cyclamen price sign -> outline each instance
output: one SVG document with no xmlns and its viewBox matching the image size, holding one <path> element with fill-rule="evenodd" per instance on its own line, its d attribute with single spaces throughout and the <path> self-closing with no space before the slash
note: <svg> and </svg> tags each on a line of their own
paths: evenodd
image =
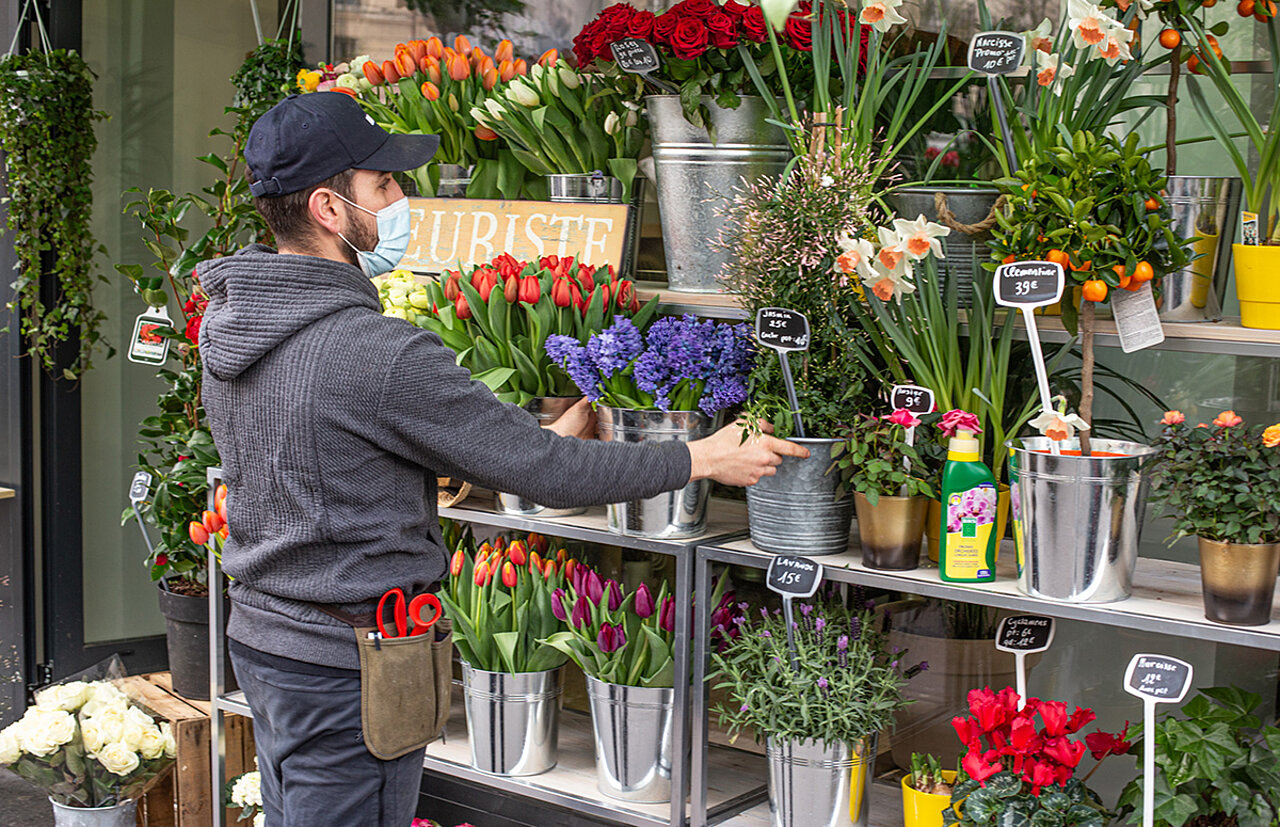
<svg viewBox="0 0 1280 827">
<path fill-rule="evenodd" d="M 1027 694 L 1026 687 L 1026 668 L 1025 659 L 1028 654 L 1046 651 L 1052 644 L 1055 632 L 1054 619 L 1047 617 L 1032 615 L 1016 615 L 1002 619 L 998 628 L 996 638 L 996 648 L 1001 651 L 1010 652 L 1015 655 L 1017 688 L 1020 709 L 1025 706 Z"/>
<path fill-rule="evenodd" d="M 786 622 L 789 650 L 791 654 L 793 670 L 798 671 L 797 654 L 794 637 L 792 600 L 796 597 L 808 598 L 815 594 L 822 578 L 822 565 L 816 562 L 799 556 L 778 556 L 771 561 L 767 573 L 766 586 L 782 596 L 784 618 Z"/>
<path fill-rule="evenodd" d="M 1161 703 L 1178 703 L 1182 701 L 1191 686 L 1193 671 L 1191 664 L 1176 658 L 1155 654 L 1136 654 L 1128 665 L 1124 680 L 1124 691 L 1142 699 L 1144 706 L 1144 736 L 1150 738 L 1156 727 L 1155 706 Z M 1143 749 L 1144 773 L 1143 788 L 1143 827 L 1153 827 L 1155 767 L 1154 761 L 1155 749 Z"/>
</svg>

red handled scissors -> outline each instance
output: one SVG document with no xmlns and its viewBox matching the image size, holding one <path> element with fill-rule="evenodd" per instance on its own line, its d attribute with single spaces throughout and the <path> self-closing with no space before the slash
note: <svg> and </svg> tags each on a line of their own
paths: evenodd
<svg viewBox="0 0 1280 827">
<path fill-rule="evenodd" d="M 425 633 L 442 617 L 442 607 L 438 597 L 429 593 L 418 595 L 408 600 L 403 589 L 396 587 L 384 593 L 377 607 L 377 627 L 381 636 L 385 638 L 418 636 Z M 384 609 L 388 599 L 395 597 L 392 607 L 395 634 L 390 634 L 384 624 Z M 424 619 L 422 612 L 424 607 L 430 607 L 433 611 L 429 619 Z M 408 627 L 412 621 L 412 630 Z"/>
</svg>

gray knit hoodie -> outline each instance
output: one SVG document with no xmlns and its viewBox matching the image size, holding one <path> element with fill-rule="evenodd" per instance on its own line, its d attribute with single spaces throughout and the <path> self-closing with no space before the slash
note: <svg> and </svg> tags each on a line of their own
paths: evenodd
<svg viewBox="0 0 1280 827">
<path fill-rule="evenodd" d="M 638 447 L 561 438 L 542 428 L 521 409 L 498 402 L 485 386 L 472 382 L 437 336 L 381 314 L 376 289 L 357 267 L 320 258 L 280 254 L 259 245 L 199 266 L 200 281 L 210 297 L 200 341 L 204 367 L 203 398 L 228 485 L 231 535 L 223 553 L 234 605 L 228 635 L 243 644 L 268 653 L 332 667 L 359 668 L 353 631 L 303 602 L 337 604 L 351 612 L 368 611 L 385 590 L 398 586 L 415 593 L 439 579 L 447 566 L 435 509 L 437 474 L 519 494 L 552 507 L 591 505 L 653 495 L 683 485 L 690 476 L 689 451 L 680 443 Z"/>
</svg>

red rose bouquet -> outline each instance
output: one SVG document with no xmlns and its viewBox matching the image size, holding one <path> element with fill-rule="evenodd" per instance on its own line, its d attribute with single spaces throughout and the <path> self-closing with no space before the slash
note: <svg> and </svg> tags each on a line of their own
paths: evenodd
<svg viewBox="0 0 1280 827">
<path fill-rule="evenodd" d="M 1012 813 L 1020 814 L 1019 823 L 1052 824 L 1056 827 L 1107 823 L 1111 815 L 1085 783 L 1095 769 L 1082 779 L 1073 777 L 1087 750 L 1099 762 L 1107 756 L 1127 753 L 1132 745 L 1127 740 L 1128 724 L 1118 735 L 1097 731 L 1080 739 L 1072 737 L 1097 717 L 1091 709 L 1078 707 L 1069 715 L 1066 703 L 1031 698 L 1019 709 L 1020 696 L 1008 686 L 996 693 L 989 688 L 971 690 L 968 697 L 970 716 L 953 718 L 953 726 L 968 750 L 960 765 L 965 777 L 952 791 L 952 809 L 944 813 L 944 824 L 994 825 Z"/>
</svg>

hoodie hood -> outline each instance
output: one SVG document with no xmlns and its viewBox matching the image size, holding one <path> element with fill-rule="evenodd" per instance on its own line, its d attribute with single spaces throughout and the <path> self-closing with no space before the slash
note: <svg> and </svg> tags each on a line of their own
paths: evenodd
<svg viewBox="0 0 1280 827">
<path fill-rule="evenodd" d="M 302 255 L 281 255 L 265 245 L 254 244 L 232 255 L 203 263 L 198 267 L 199 282 L 210 299 L 199 334 L 203 365 L 222 381 L 234 379 L 287 339 L 310 324 L 343 309 L 358 307 L 381 313 L 377 290 L 359 268 L 346 263 Z"/>
</svg>

